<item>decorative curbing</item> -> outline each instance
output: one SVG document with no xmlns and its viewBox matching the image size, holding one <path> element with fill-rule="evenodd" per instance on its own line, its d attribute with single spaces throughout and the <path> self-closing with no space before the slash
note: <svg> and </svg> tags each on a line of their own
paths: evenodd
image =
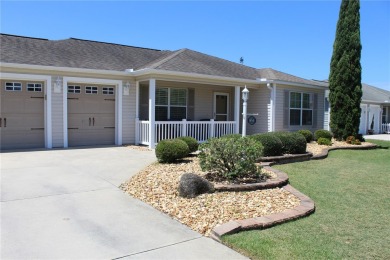
<svg viewBox="0 0 390 260">
<path fill-rule="evenodd" d="M 259 162 L 276 162 L 279 164 L 284 164 L 289 163 L 306 161 L 311 159 L 313 155 L 311 152 L 307 152 L 304 154 L 293 154 L 280 156 L 276 156 L 264 157 L 260 158 Z"/>
<path fill-rule="evenodd" d="M 329 151 L 336 150 L 365 150 L 374 149 L 378 147 L 376 144 L 369 144 L 371 145 L 359 146 L 360 145 L 354 146 L 336 147 L 330 147 L 323 150 L 322 153 L 312 156 L 311 159 L 314 160 L 324 159 L 328 157 Z"/>
<path fill-rule="evenodd" d="M 249 191 L 265 189 L 270 189 L 284 186 L 284 185 L 288 184 L 288 175 L 285 173 L 281 171 L 272 168 L 268 166 L 264 166 L 264 169 L 271 171 L 277 175 L 277 178 L 272 180 L 268 180 L 264 182 L 260 183 L 238 184 L 216 184 L 215 183 L 214 188 L 216 192 L 229 191 Z"/>
<path fill-rule="evenodd" d="M 292 209 L 289 209 L 282 212 L 260 217 L 253 218 L 241 220 L 230 221 L 224 224 L 214 227 L 210 235 L 210 237 L 219 242 L 221 242 L 221 238 L 223 235 L 232 234 L 236 233 L 240 231 L 258 229 L 263 229 L 267 228 L 290 221 L 295 220 L 299 218 L 307 216 L 311 214 L 315 211 L 315 206 L 314 201 L 288 184 L 289 185 L 284 186 L 283 188 L 299 198 L 301 201 L 300 205 Z"/>
</svg>

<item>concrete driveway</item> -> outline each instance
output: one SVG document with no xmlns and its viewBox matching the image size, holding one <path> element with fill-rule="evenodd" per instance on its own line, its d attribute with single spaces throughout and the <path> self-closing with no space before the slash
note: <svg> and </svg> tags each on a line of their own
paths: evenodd
<svg viewBox="0 0 390 260">
<path fill-rule="evenodd" d="M 365 135 L 364 138 L 368 140 L 370 139 L 375 140 L 379 140 L 390 141 L 390 134 L 381 134 L 379 135 Z"/>
<path fill-rule="evenodd" d="M 0 154 L 1 164 L 1 259 L 113 259 L 117 258 L 160 259 L 245 259 L 240 254 L 208 238 L 204 237 L 146 204 L 134 199 L 116 187 L 156 159 L 153 152 L 132 150 L 124 147 L 105 147 L 101 148 L 14 152 Z"/>
</svg>

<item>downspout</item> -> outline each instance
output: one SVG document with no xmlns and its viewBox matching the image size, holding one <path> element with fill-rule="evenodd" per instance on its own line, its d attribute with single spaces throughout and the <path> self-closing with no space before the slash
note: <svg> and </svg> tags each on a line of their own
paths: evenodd
<svg viewBox="0 0 390 260">
<path fill-rule="evenodd" d="M 269 132 L 274 132 L 275 130 L 275 113 L 276 89 L 276 85 L 273 83 L 267 83 L 267 87 L 271 92 L 270 101 L 271 113 L 271 117 L 270 122 L 271 120 L 271 128 L 267 130 L 269 130 Z"/>
</svg>

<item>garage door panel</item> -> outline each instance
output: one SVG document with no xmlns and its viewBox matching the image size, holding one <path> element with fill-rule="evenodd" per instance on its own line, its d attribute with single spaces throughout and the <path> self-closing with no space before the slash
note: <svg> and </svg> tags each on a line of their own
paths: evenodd
<svg viewBox="0 0 390 260">
<path fill-rule="evenodd" d="M 115 144 L 115 96 L 111 95 L 103 94 L 103 86 L 98 86 L 98 94 L 89 94 L 85 93 L 85 86 L 81 86 L 81 93 L 68 95 L 68 146 L 82 146 L 105 145 Z"/>
<path fill-rule="evenodd" d="M 31 91 L 27 91 L 27 84 L 33 83 L 29 81 L 14 81 L 2 80 L 0 88 L 1 89 L 0 94 L 1 103 L 0 116 L 2 119 L 2 124 L 0 134 L 0 146 L 1 150 L 27 148 L 43 148 L 45 144 L 44 135 L 44 83 L 38 83 L 41 91 L 37 92 Z M 6 91 L 5 88 L 7 82 L 19 82 L 22 84 L 18 91 Z"/>
</svg>

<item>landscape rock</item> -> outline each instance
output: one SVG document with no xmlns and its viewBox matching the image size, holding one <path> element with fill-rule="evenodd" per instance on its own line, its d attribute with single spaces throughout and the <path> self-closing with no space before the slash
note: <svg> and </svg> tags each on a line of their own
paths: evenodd
<svg viewBox="0 0 390 260">
<path fill-rule="evenodd" d="M 187 198 L 193 198 L 201 194 L 206 193 L 211 193 L 215 190 L 213 184 L 208 181 L 200 176 L 196 174 L 192 173 L 186 173 L 181 176 L 178 189 L 179 193 L 179 196 Z"/>
</svg>

